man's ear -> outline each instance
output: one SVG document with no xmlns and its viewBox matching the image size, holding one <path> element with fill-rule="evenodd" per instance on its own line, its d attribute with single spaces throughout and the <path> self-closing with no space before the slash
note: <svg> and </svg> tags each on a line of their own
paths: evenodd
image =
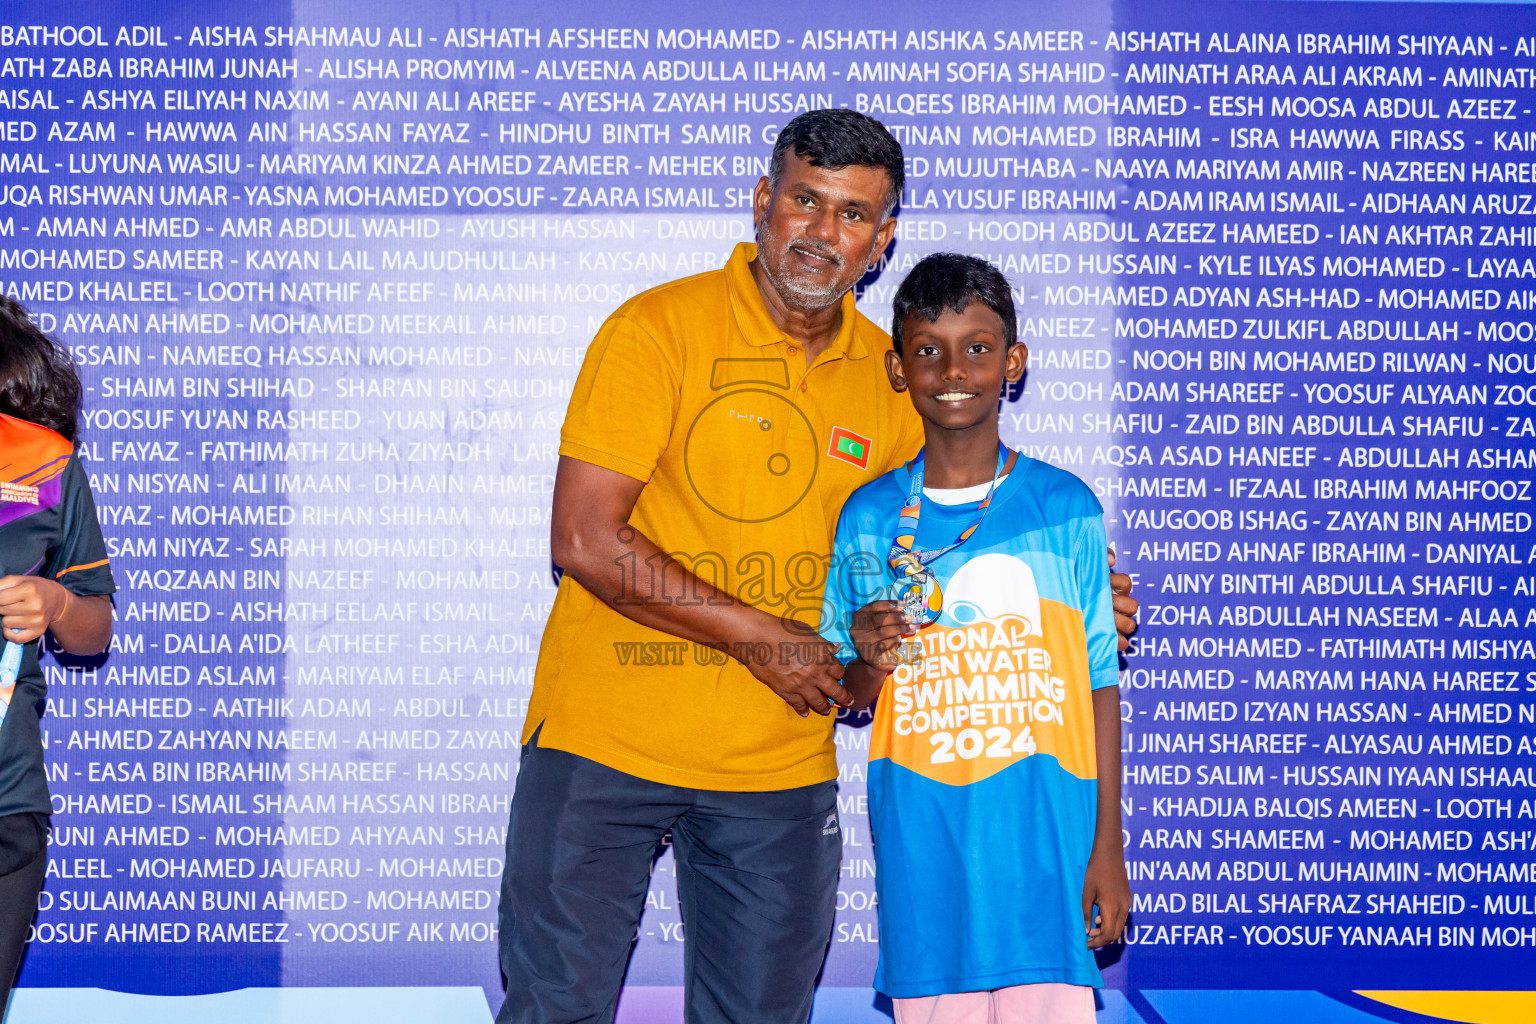
<svg viewBox="0 0 1536 1024">
<path fill-rule="evenodd" d="M 753 225 L 760 223 L 765 215 L 771 196 L 772 192 L 768 177 L 764 176 L 760 178 L 753 191 L 752 203 Z"/>
<path fill-rule="evenodd" d="M 877 230 L 868 265 L 869 269 L 873 269 L 887 249 L 894 237 L 897 225 L 897 219 L 894 215 L 886 217 Z"/>
<path fill-rule="evenodd" d="M 1021 342 L 1016 341 L 1008 350 L 1006 357 L 1005 370 L 1005 378 L 1008 383 L 1017 383 L 1022 377 L 1027 368 L 1028 354 L 1027 346 Z"/>
<path fill-rule="evenodd" d="M 907 383 L 905 379 L 900 355 L 893 350 L 888 350 L 885 358 L 886 370 L 890 384 L 895 392 L 902 393 L 907 390 Z"/>
</svg>

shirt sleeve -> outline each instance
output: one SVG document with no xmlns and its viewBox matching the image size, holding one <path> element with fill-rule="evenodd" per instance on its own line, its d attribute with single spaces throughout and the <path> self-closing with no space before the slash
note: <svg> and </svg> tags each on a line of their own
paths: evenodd
<svg viewBox="0 0 1536 1024">
<path fill-rule="evenodd" d="M 887 596 L 884 585 L 887 575 L 881 555 L 872 550 L 857 527 L 856 519 L 846 507 L 839 518 L 824 597 L 819 632 L 825 640 L 837 647 L 837 656 L 846 665 L 859 655 L 852 642 L 850 627 L 853 614 L 870 602 Z"/>
<path fill-rule="evenodd" d="M 560 454 L 624 474 L 648 483 L 672 435 L 680 399 L 680 368 L 670 350 L 642 326 L 620 312 L 607 319 L 587 351 L 571 397 L 561 433 Z"/>
<path fill-rule="evenodd" d="M 1081 517 L 1074 554 L 1080 605 L 1083 610 L 1091 688 L 1096 689 L 1119 684 L 1118 632 L 1115 626 L 1107 560 L 1108 544 L 1101 514 Z"/>
<path fill-rule="evenodd" d="M 116 590 L 88 479 L 78 457 L 72 455 L 61 477 L 61 509 L 60 534 L 57 546 L 50 549 L 46 577 L 57 581 L 72 593 L 83 596 L 112 594 Z"/>
</svg>

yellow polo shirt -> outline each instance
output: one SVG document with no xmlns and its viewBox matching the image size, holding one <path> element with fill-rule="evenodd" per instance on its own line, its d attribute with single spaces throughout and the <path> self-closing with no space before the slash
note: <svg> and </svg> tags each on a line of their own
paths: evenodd
<svg viewBox="0 0 1536 1024">
<path fill-rule="evenodd" d="M 757 247 L 741 243 L 723 269 L 663 285 L 632 298 L 605 322 L 586 354 L 562 429 L 561 455 L 610 469 L 645 482 L 629 523 L 702 578 L 763 611 L 817 625 L 837 515 L 851 491 L 917 454 L 923 428 L 908 398 L 891 390 L 882 363 L 890 338 L 855 309 L 851 293 L 842 299 L 842 327 L 836 339 L 808 369 L 801 345 L 781 332 L 768 315 L 749 268 Z M 800 717 L 741 663 L 631 620 L 565 576 L 543 637 L 523 740 L 542 726 L 538 742 L 661 784 L 731 791 L 787 790 L 837 777 L 831 717 Z M 649 593 L 649 566 L 625 566 L 641 596 Z"/>
</svg>

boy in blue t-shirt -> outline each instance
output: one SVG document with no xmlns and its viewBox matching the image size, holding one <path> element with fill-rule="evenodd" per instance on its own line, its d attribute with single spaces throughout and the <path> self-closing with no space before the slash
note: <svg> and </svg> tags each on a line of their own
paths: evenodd
<svg viewBox="0 0 1536 1024">
<path fill-rule="evenodd" d="M 1092 950 L 1118 940 L 1131 902 L 1121 840 L 1118 661 L 1100 503 L 1077 477 L 1007 449 L 998 438 L 998 402 L 1004 386 L 1023 377 L 1028 350 L 1016 341 L 1015 309 L 1006 280 L 984 260 L 941 253 L 919 262 L 897 291 L 888 375 L 895 390 L 908 392 L 925 425 L 925 448 L 918 458 L 857 490 L 840 513 L 821 629 L 849 661 L 843 680 L 860 708 L 880 697 L 871 734 L 868 789 L 879 895 L 881 946 L 875 986 L 894 999 L 897 1024 L 1092 1022 L 1099 977 Z"/>
</svg>

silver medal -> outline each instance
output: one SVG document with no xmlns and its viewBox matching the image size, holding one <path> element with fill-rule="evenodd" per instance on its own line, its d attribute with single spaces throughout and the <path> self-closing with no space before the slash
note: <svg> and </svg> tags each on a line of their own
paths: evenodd
<svg viewBox="0 0 1536 1024">
<path fill-rule="evenodd" d="M 919 628 L 926 617 L 926 599 L 922 586 L 912 586 L 902 595 L 902 609 L 909 619 Z M 923 644 L 919 636 L 914 635 L 902 638 L 898 653 L 902 662 L 908 664 L 920 661 L 924 656 Z"/>
</svg>

